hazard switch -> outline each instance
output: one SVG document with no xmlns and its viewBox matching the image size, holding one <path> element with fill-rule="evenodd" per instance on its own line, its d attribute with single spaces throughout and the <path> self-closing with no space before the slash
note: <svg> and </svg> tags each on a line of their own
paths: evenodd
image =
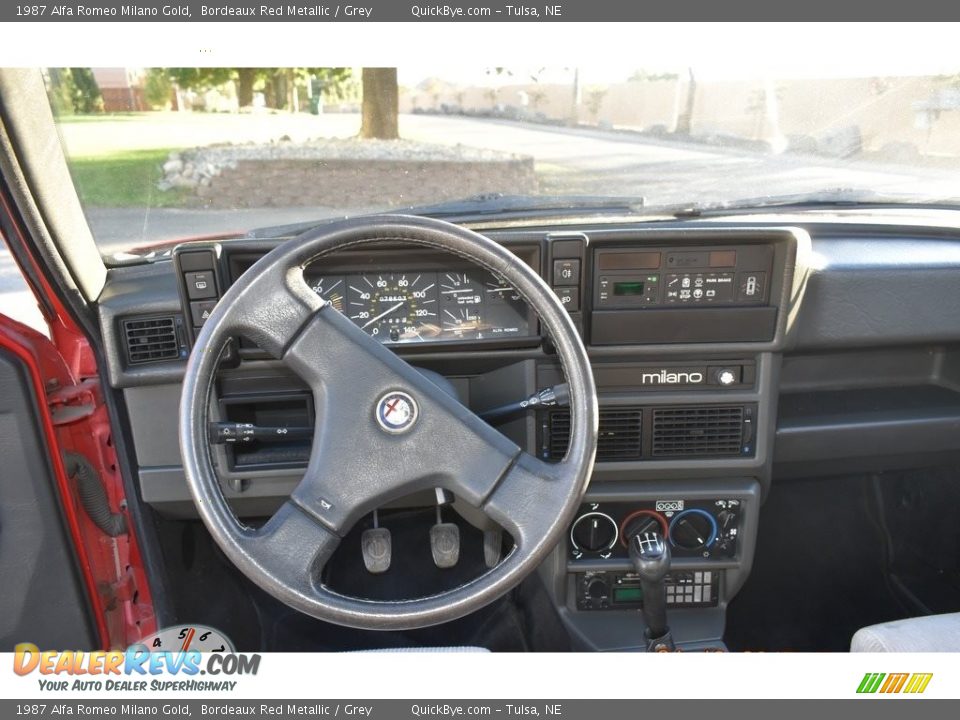
<svg viewBox="0 0 960 720">
<path fill-rule="evenodd" d="M 212 313 L 216 304 L 216 300 L 208 300 L 204 301 L 195 301 L 190 303 L 191 314 L 194 327 L 198 328 L 202 326 Z"/>
</svg>

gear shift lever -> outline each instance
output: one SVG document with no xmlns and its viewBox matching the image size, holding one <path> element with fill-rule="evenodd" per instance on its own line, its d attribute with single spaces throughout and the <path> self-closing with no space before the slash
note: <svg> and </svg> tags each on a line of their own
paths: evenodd
<svg viewBox="0 0 960 720">
<path fill-rule="evenodd" d="M 671 557 L 669 546 L 662 536 L 656 532 L 642 532 L 629 538 L 629 554 L 640 580 L 643 594 L 643 615 L 647 626 L 646 637 L 648 651 L 674 651 L 674 643 L 666 620 L 666 603 L 665 578 L 670 569 Z"/>
</svg>

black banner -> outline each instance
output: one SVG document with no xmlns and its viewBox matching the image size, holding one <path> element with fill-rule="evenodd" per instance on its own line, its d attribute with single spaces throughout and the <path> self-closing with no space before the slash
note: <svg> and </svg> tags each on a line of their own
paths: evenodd
<svg viewBox="0 0 960 720">
<path fill-rule="evenodd" d="M 826 0 L 807 0 L 801 3 L 774 3 L 757 0 L 682 0 L 678 2 L 625 2 L 621 0 L 568 0 L 551 3 L 490 3 L 483 0 L 441 0 L 437 2 L 402 0 L 359 0 L 355 3 L 269 0 L 258 2 L 239 0 L 180 0 L 176 2 L 123 2 L 119 0 L 68 0 L 64 2 L 4 2 L 0 8 L 0 22 L 446 22 L 578 22 L 681 21 L 792 21 L 815 20 L 846 21 L 893 21 L 946 20 L 960 14 L 960 6 L 933 0 L 920 0 L 907 4 L 884 4 L 862 0 L 839 3 Z"/>
<path fill-rule="evenodd" d="M 382 720 L 461 718 L 557 718 L 561 720 L 596 720 L 600 718 L 666 717 L 677 718 L 711 717 L 768 718 L 774 712 L 778 720 L 807 720 L 811 717 L 868 717 L 872 720 L 901 720 L 907 711 L 911 720 L 938 719 L 955 715 L 957 702 L 948 700 L 692 700 L 593 699 L 589 700 L 233 700 L 66 700 L 51 698 L 40 700 L 0 700 L 0 716 L 37 718 L 71 716 L 109 717 L 115 720 L 146 717 L 215 718 L 247 717 L 280 720 L 311 718 Z M 910 703 L 909 712 L 904 709 L 904 702 Z"/>
</svg>

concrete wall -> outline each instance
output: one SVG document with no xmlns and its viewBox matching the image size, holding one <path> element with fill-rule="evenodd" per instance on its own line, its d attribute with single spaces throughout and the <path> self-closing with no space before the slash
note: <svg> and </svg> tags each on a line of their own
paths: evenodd
<svg viewBox="0 0 960 720">
<path fill-rule="evenodd" d="M 733 81 L 697 81 L 691 131 L 694 136 L 725 135 L 752 141 L 815 140 L 846 131 L 859 133 L 864 151 L 877 152 L 893 144 L 910 146 L 918 152 L 933 156 L 960 157 L 960 110 L 945 109 L 933 115 L 927 125 L 918 119 L 918 107 L 928 102 L 950 84 L 945 79 L 930 77 L 898 78 L 797 79 L 763 82 Z M 673 80 L 642 80 L 599 86 L 583 86 L 575 117 L 572 85 L 523 84 L 502 86 L 495 91 L 480 87 L 435 86 L 429 89 L 407 89 L 401 93 L 401 112 L 438 110 L 444 105 L 474 113 L 504 112 L 570 123 L 574 117 L 581 123 L 645 130 L 660 126 L 672 132 L 686 106 L 689 82 L 683 77 Z M 766 99 L 771 92 L 777 99 L 772 105 Z"/>
</svg>

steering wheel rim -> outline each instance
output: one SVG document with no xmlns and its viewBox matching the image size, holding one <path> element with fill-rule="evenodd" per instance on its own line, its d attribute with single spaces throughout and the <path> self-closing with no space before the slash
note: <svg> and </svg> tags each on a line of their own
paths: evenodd
<svg viewBox="0 0 960 720">
<path fill-rule="evenodd" d="M 511 590 L 546 558 L 564 534 L 582 498 L 593 468 L 597 439 L 597 398 L 588 356 L 568 313 L 541 277 L 500 245 L 467 229 L 434 219 L 385 215 L 350 219 L 322 226 L 275 248 L 240 277 L 225 293 L 199 334 L 186 368 L 179 415 L 179 436 L 185 476 L 202 521 L 225 554 L 249 579 L 282 602 L 315 618 L 350 627 L 379 630 L 419 628 L 450 621 L 477 610 Z M 317 258 L 337 250 L 386 241 L 397 241 L 450 252 L 504 277 L 536 311 L 555 348 L 570 387 L 571 429 L 568 452 L 558 464 L 547 464 L 522 451 L 315 294 L 303 279 L 303 269 Z M 277 513 L 261 529 L 244 526 L 231 512 L 215 472 L 206 433 L 217 366 L 230 337 L 243 335 L 283 362 L 310 385 L 318 412 L 310 463 L 302 481 Z M 485 512 L 512 535 L 515 547 L 499 564 L 476 579 L 436 595 L 413 599 L 382 601 L 344 596 L 321 583 L 321 571 L 349 527 L 378 504 L 426 487 L 444 487 Z M 386 392 L 405 392 L 420 406 L 416 422 L 406 434 L 386 433 L 374 415 Z M 458 453 L 439 454 L 435 433 L 456 437 Z M 330 464 L 348 481 L 334 483 L 330 476 Z M 332 377 L 330 368 L 339 369 L 340 378 Z M 349 434 L 346 419 L 356 424 Z"/>
</svg>

